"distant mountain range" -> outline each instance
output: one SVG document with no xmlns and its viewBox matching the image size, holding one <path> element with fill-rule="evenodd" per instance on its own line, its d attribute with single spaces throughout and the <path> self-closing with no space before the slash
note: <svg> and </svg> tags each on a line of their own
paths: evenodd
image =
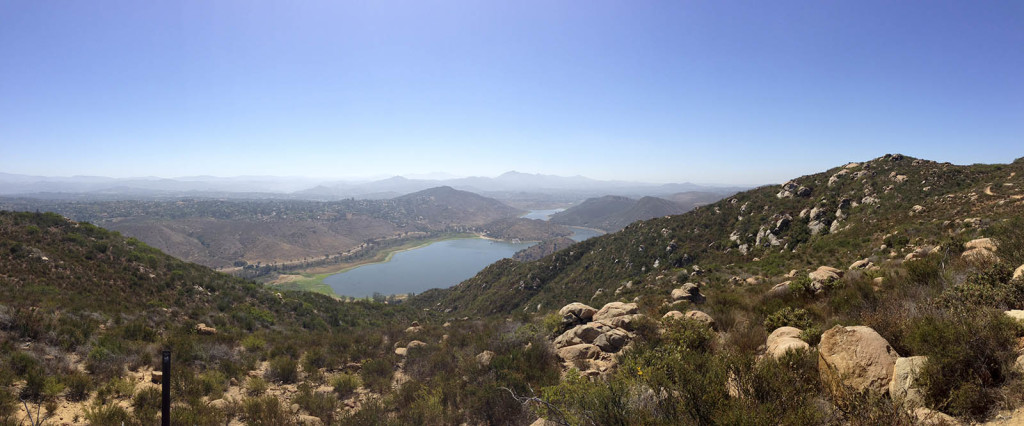
<svg viewBox="0 0 1024 426">
<path fill-rule="evenodd" d="M 580 176 L 561 176 L 523 173 L 512 171 L 496 177 L 475 177 L 444 179 L 412 179 L 399 176 L 373 181 L 330 181 L 293 177 L 253 176 L 225 177 L 202 176 L 171 178 L 144 177 L 140 178 L 115 178 L 91 176 L 49 177 L 0 173 L 0 195 L 58 199 L 98 200 L 197 198 L 290 199 L 329 201 L 351 198 L 366 199 L 386 199 L 441 186 L 472 192 L 512 203 L 547 202 L 571 203 L 588 198 L 612 194 L 631 197 L 664 196 L 685 192 L 698 191 L 728 194 L 745 188 L 721 186 L 705 186 L 688 183 L 658 184 L 638 182 L 596 180 Z"/>
<path fill-rule="evenodd" d="M 703 192 L 690 191 L 671 195 L 661 198 L 648 196 L 637 199 L 620 196 L 606 196 L 588 199 L 566 210 L 553 215 L 550 220 L 554 223 L 566 225 L 589 227 L 611 232 L 621 229 L 627 225 L 636 221 L 671 215 L 681 214 L 701 205 L 708 204 L 719 200 L 730 194 L 723 193 Z"/>
</svg>

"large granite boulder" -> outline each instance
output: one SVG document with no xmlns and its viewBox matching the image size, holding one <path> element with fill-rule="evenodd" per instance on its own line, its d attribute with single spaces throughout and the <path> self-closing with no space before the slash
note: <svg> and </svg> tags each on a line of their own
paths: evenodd
<svg viewBox="0 0 1024 426">
<path fill-rule="evenodd" d="M 921 369 L 927 361 L 927 356 L 917 356 L 913 357 L 902 357 L 897 359 L 894 365 L 892 379 L 888 388 L 889 393 L 894 405 L 907 411 L 912 412 L 916 409 L 924 406 L 924 394 L 922 389 L 917 382 Z"/>
<path fill-rule="evenodd" d="M 805 351 L 809 349 L 809 344 L 799 338 L 803 330 L 793 327 L 786 326 L 778 328 L 771 333 L 766 340 L 766 354 L 776 359 L 783 357 L 787 352 L 796 351 Z"/>
<path fill-rule="evenodd" d="M 711 316 L 704 312 L 695 310 L 691 310 L 684 314 L 685 319 L 687 319 L 699 322 L 713 329 L 716 328 L 716 322 Z"/>
<path fill-rule="evenodd" d="M 673 301 L 688 301 L 696 303 L 702 303 L 706 298 L 700 293 L 698 285 L 693 283 L 685 283 L 682 287 L 672 290 L 671 297 Z"/>
<path fill-rule="evenodd" d="M 583 343 L 591 343 L 600 335 L 612 329 L 612 327 L 608 325 L 596 322 L 589 323 L 577 326 L 563 333 L 555 339 L 554 344 L 556 348 L 566 347 Z"/>
<path fill-rule="evenodd" d="M 567 362 L 571 362 L 579 360 L 590 359 L 596 359 L 600 357 L 602 352 L 597 346 L 590 344 L 578 344 L 561 348 L 556 350 L 556 354 L 562 359 Z"/>
<path fill-rule="evenodd" d="M 825 266 L 821 266 L 817 269 L 809 273 L 808 278 L 813 282 L 829 282 L 837 280 L 842 276 L 842 271 L 836 268 Z"/>
<path fill-rule="evenodd" d="M 624 315 L 636 314 L 639 310 L 636 303 L 610 302 L 602 307 L 602 308 L 593 315 L 592 321 L 601 321 Z"/>
<path fill-rule="evenodd" d="M 883 337 L 869 327 L 863 326 L 842 327 L 838 325 L 823 333 L 819 346 L 819 370 L 823 383 L 834 388 L 845 386 L 860 392 L 868 392 L 880 395 L 888 390 L 896 360 L 899 356 Z"/>
<path fill-rule="evenodd" d="M 595 308 L 589 306 L 582 303 L 575 302 L 567 305 L 560 309 L 558 313 L 563 317 L 571 316 L 584 323 L 592 320 L 594 315 L 598 312 Z"/>
</svg>

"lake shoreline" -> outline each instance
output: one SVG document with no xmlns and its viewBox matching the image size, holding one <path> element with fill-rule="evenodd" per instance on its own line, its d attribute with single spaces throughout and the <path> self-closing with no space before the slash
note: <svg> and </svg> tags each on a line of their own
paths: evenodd
<svg viewBox="0 0 1024 426">
<path fill-rule="evenodd" d="M 422 248 L 439 242 L 468 239 L 479 239 L 488 241 L 509 243 L 512 241 L 495 238 L 473 233 L 463 233 L 413 241 L 397 246 L 384 249 L 367 258 L 351 262 L 347 262 L 335 265 L 315 267 L 307 270 L 289 274 L 281 274 L 271 280 L 264 283 L 269 287 L 284 290 L 312 291 L 338 298 L 348 297 L 337 294 L 330 285 L 326 284 L 324 280 L 333 275 L 344 273 L 359 267 L 390 262 L 396 254 Z M 536 241 L 521 241 L 525 243 L 536 243 Z M 403 293 L 394 296 L 400 296 L 407 295 Z"/>
</svg>

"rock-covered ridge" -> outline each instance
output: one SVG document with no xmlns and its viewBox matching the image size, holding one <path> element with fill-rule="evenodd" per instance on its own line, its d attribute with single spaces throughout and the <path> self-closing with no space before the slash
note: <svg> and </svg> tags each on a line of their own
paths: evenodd
<svg viewBox="0 0 1024 426">
<path fill-rule="evenodd" d="M 747 191 L 679 216 L 632 223 L 621 231 L 587 241 L 533 263 L 512 267 L 506 263 L 495 264 L 453 289 L 423 295 L 424 306 L 484 313 L 555 308 L 575 299 L 577 294 L 601 294 L 592 301 L 599 304 L 613 300 L 613 290 L 631 281 L 634 288 L 625 294 L 634 294 L 653 287 L 666 288 L 711 272 L 705 266 L 737 264 L 758 267 L 758 262 L 768 259 L 775 264 L 788 264 L 787 269 L 818 266 L 843 267 L 859 260 L 877 263 L 879 257 L 902 257 L 937 246 L 942 236 L 952 231 L 972 238 L 995 217 L 1005 216 L 1024 207 L 1024 162 L 994 166 L 963 166 L 925 161 L 896 154 L 849 164 L 822 173 L 800 177 L 778 186 L 769 186 Z"/>
</svg>

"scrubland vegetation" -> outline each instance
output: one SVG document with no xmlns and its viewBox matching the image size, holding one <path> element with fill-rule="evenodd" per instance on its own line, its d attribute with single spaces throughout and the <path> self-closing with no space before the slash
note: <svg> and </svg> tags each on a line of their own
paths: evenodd
<svg viewBox="0 0 1024 426">
<path fill-rule="evenodd" d="M 0 417 L 7 424 L 28 423 L 24 405 L 52 422 L 77 420 L 97 424 L 154 424 L 160 397 L 150 379 L 161 349 L 172 349 L 174 367 L 171 379 L 174 422 L 198 424 L 420 424 L 529 424 L 540 418 L 563 424 L 909 424 L 930 421 L 980 421 L 1020 416 L 1024 387 L 1019 362 L 1024 327 L 1004 311 L 1024 308 L 1024 278 L 1014 276 L 1024 259 L 1024 164 L 960 167 L 889 156 L 793 180 L 793 185 L 758 188 L 682 215 L 634 223 L 620 232 L 584 241 L 534 262 L 500 261 L 451 290 L 428 292 L 400 304 L 339 300 L 309 292 L 282 292 L 171 258 L 140 242 L 89 224 L 70 222 L 54 214 L 0 213 Z M 870 326 L 900 358 L 927 356 L 913 383 L 929 412 L 954 416 L 925 418 L 885 392 L 861 391 L 826 377 L 821 344 L 836 326 Z M 558 309 L 572 301 L 600 307 L 610 302 L 635 303 L 638 314 L 628 326 L 630 343 L 615 355 L 611 368 L 599 371 L 586 359 L 565 359 L 552 343 L 568 329 Z M 769 334 L 784 327 L 796 327 L 807 348 L 774 356 L 765 347 Z M 715 323 L 663 317 L 667 312 L 705 312 Z M 672 290 L 693 282 L 702 298 L 678 299 Z M 814 275 L 823 265 L 839 269 L 834 278 Z M 988 238 L 993 248 L 977 250 L 980 238 Z"/>
</svg>

